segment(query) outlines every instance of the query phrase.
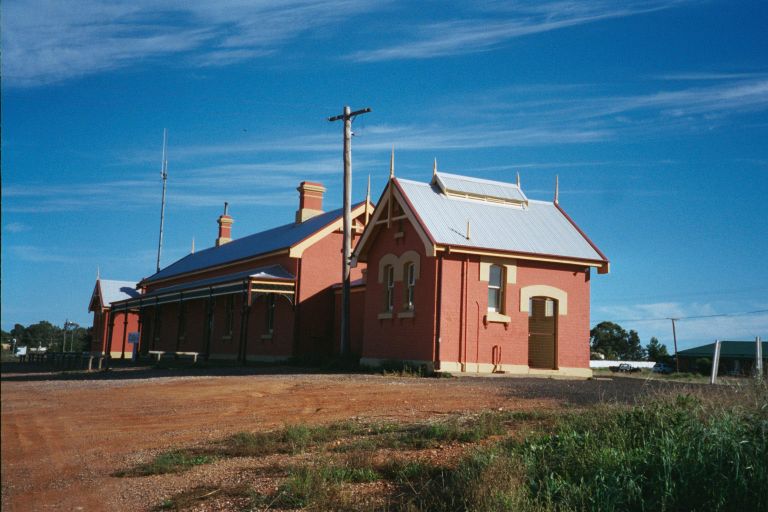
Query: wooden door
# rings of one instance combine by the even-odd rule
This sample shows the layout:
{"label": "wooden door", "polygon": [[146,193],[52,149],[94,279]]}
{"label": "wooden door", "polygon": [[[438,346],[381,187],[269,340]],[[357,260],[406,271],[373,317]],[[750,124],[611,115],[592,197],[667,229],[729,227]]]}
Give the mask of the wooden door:
{"label": "wooden door", "polygon": [[557,301],[551,298],[541,297],[533,297],[529,305],[529,326],[528,363],[530,368],[549,369],[557,369]]}

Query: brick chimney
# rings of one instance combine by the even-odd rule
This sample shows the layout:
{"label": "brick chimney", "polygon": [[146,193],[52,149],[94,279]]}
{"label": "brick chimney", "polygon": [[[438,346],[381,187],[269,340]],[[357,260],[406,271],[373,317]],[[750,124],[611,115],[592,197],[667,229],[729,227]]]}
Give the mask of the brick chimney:
{"label": "brick chimney", "polygon": [[224,213],[219,217],[218,222],[219,226],[218,237],[216,240],[215,244],[217,247],[227,243],[231,241],[231,227],[234,221],[228,214],[228,204],[226,201],[224,204]]}
{"label": "brick chimney", "polygon": [[301,223],[308,219],[323,213],[322,207],[323,195],[326,190],[322,184],[318,183],[303,181],[297,189],[300,195],[299,204],[299,208],[296,213],[295,220],[296,223]]}

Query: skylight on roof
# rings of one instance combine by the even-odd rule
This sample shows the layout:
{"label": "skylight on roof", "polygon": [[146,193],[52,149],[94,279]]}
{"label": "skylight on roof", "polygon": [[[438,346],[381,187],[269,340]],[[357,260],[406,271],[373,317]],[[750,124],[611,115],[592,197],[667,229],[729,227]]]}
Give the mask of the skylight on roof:
{"label": "skylight on roof", "polygon": [[517,184],[508,183],[452,174],[437,172],[434,181],[446,195],[470,199],[523,206],[527,204],[528,199]]}

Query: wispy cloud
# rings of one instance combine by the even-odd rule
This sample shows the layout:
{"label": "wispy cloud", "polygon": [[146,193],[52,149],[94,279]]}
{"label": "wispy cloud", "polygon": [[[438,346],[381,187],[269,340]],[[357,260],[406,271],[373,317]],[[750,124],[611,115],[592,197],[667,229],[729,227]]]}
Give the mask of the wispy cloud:
{"label": "wispy cloud", "polygon": [[[236,154],[223,157],[230,162],[205,166],[189,166],[179,165],[168,179],[168,202],[176,207],[191,208],[220,205],[224,200],[241,205],[283,205],[296,203],[295,187],[301,179],[319,179],[338,172],[341,166],[341,158],[317,158],[309,154],[305,160],[278,161],[261,159],[255,163],[232,163],[232,159],[247,159],[249,155]],[[19,213],[46,213],[101,208],[108,210],[119,204],[121,209],[141,208],[160,203],[160,179],[153,174],[145,179],[137,180],[120,180],[52,185],[37,183],[12,184],[3,188],[4,211]],[[355,165],[359,168],[371,167],[374,163],[364,158],[358,158]],[[11,231],[15,227],[9,223],[4,229]]]}
{"label": "wispy cloud", "polygon": [[330,25],[342,18],[376,8],[380,2],[356,2],[352,0],[268,0],[257,2],[193,0],[158,3],[150,0],[134,0],[130,2],[112,2],[104,0],[76,0],[65,2],[49,0],[22,0],[3,4],[2,30],[3,34],[3,79],[7,86],[33,86],[58,82],[95,73],[127,67],[137,62],[180,54],[190,66],[222,66],[270,54],[281,45],[306,32]]}
{"label": "wispy cloud", "polygon": [[[450,150],[552,146],[568,144],[586,144],[610,140],[620,136],[632,136],[663,131],[695,130],[703,126],[716,126],[739,114],[768,110],[768,79],[722,80],[708,86],[655,90],[633,94],[591,94],[589,89],[570,90],[564,96],[558,88],[545,91],[529,90],[530,95],[539,95],[535,101],[522,94],[518,88],[513,94],[507,90],[493,91],[475,96],[471,116],[464,108],[447,107],[443,105],[463,105],[462,98],[442,98],[439,107],[424,106],[433,122],[418,124],[369,124],[357,133],[354,142],[356,154],[369,155],[387,151],[393,146],[399,151],[446,151]],[[262,159],[271,154],[338,154],[340,141],[335,133],[294,133],[255,137],[235,143],[198,144],[173,148],[174,161],[195,161],[202,157],[239,159],[252,155]],[[222,170],[259,172],[284,171],[307,172],[295,163],[279,164],[267,163],[223,166]],[[314,162],[313,173],[335,172],[340,164],[337,158],[324,157]],[[587,164],[565,163],[557,166],[579,166]],[[591,165],[611,165],[610,161]],[[543,164],[523,164],[529,168]]]}
{"label": "wispy cloud", "polygon": [[5,225],[4,228],[5,231],[11,233],[17,233],[29,231],[32,227],[24,223],[18,222],[10,222]]}
{"label": "wispy cloud", "polygon": [[653,79],[672,81],[712,81],[723,80],[746,79],[763,79],[768,77],[768,73],[764,72],[721,72],[713,71],[711,72],[678,72],[652,76]]}
{"label": "wispy cloud", "polygon": [[69,263],[78,261],[75,257],[55,252],[46,247],[41,247],[29,245],[16,245],[8,248],[11,258],[26,262],[37,263]]}
{"label": "wispy cloud", "polygon": [[[716,339],[739,339],[750,340],[757,336],[765,337],[768,333],[768,313],[732,316],[710,316],[731,313],[767,309],[768,305],[754,304],[748,309],[735,309],[734,305],[702,303],[659,302],[622,306],[612,306],[596,308],[592,315],[594,324],[603,320],[616,321],[626,329],[635,329],[640,334],[643,344],[647,343],[651,336],[656,336],[671,349],[672,345],[672,330],[670,318],[681,318],[676,324],[679,349],[712,342]],[[686,318],[688,317],[706,317],[704,318]]]}
{"label": "wispy cloud", "polygon": [[[96,73],[129,67],[137,63],[173,58],[173,66],[220,67],[278,54],[300,37],[327,38],[343,34],[342,22],[363,14],[369,15],[387,8],[394,15],[406,5],[394,0],[357,1],[353,0],[266,0],[250,2],[235,0],[177,0],[159,3],[151,0],[134,0],[130,2],[112,2],[105,0],[74,0],[67,2],[48,0],[20,0],[5,4],[2,17],[3,47],[2,63],[4,83],[11,86],[35,86],[60,82]],[[453,2],[446,5],[448,19],[401,23],[403,42],[352,53],[345,58],[362,62],[439,57],[491,50],[516,38],[616,18],[628,17],[675,7],[687,0],[630,0],[625,2],[573,0],[550,1],[494,2],[479,5],[469,2]],[[384,40],[393,34],[389,23],[385,30],[372,25],[373,36],[368,40]]]}
{"label": "wispy cloud", "polygon": [[347,56],[351,61],[370,62],[403,59],[422,59],[480,52],[492,49],[514,38],[576,26],[613,18],[633,16],[674,7],[684,2],[677,0],[639,0],[624,2],[601,1],[589,2],[574,0],[560,0],[547,2],[517,2],[506,4],[492,4],[493,8],[483,15],[471,19],[451,20],[406,27],[407,32],[417,34],[414,38],[408,41],[374,49],[357,51]]}

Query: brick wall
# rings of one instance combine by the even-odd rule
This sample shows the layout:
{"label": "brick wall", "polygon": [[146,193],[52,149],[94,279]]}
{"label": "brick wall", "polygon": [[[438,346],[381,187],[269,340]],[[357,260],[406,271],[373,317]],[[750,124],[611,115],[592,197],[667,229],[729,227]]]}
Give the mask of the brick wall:
{"label": "brick wall", "polygon": [[[385,224],[379,227],[367,257],[368,270],[365,297],[364,339],[362,353],[363,357],[380,359],[433,361],[433,353],[435,300],[435,270],[434,259],[426,257],[424,245],[417,233],[408,221],[395,222],[388,229]],[[407,251],[416,251],[420,258],[420,275],[416,282],[413,318],[403,318],[398,315],[403,312],[406,291],[405,280],[395,282],[394,297],[394,311],[391,319],[380,319],[379,314],[385,312],[385,282],[379,283],[379,261],[387,254],[401,255]]]}

